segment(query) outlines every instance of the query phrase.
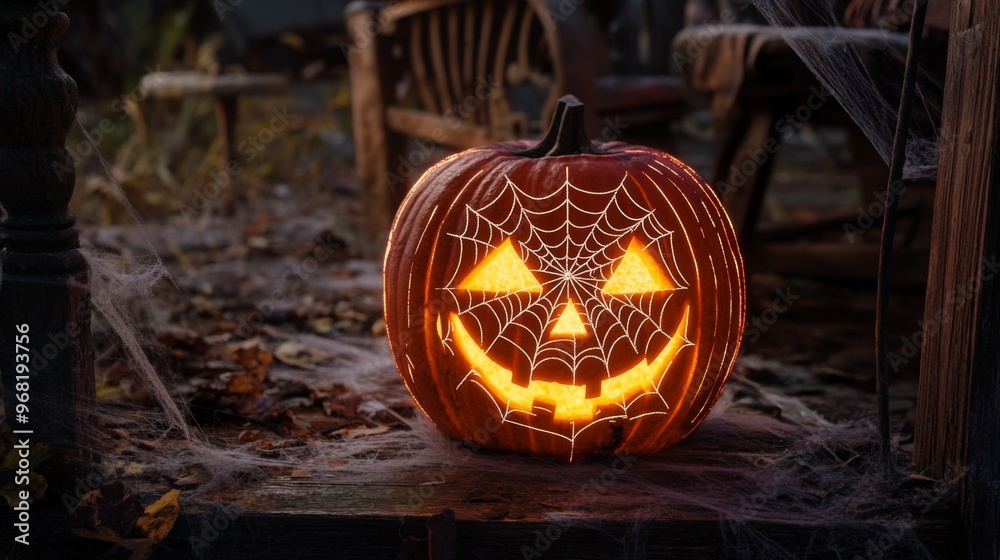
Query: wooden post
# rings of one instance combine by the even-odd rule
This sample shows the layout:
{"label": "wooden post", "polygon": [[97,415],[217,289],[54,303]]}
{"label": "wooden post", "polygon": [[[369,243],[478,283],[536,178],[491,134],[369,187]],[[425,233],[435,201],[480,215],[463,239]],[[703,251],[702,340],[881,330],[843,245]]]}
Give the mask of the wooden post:
{"label": "wooden post", "polygon": [[379,18],[379,10],[385,7],[380,2],[355,2],[348,7],[347,24],[350,43],[348,50],[354,134],[361,200],[367,232],[380,254],[383,249],[396,210],[402,201],[408,188],[417,178],[412,176],[400,176],[401,156],[404,152],[405,138],[386,127],[386,103],[392,99],[394,83],[383,83],[380,79],[380,68],[393,63],[390,54],[378,48],[383,25],[392,25],[391,15],[384,14]]}
{"label": "wooden post", "polygon": [[955,0],[952,15],[939,167],[925,313],[915,436],[915,468],[937,478],[955,475],[968,468],[963,491],[963,510],[973,559],[1000,559],[1000,436],[1000,280],[1000,136],[1000,5],[993,0]]}
{"label": "wooden post", "polygon": [[67,210],[75,182],[74,161],[63,145],[77,108],[77,84],[59,67],[56,57],[57,42],[70,26],[67,16],[34,0],[0,2],[0,203],[8,214],[0,222],[0,368],[6,419],[14,430],[31,430],[30,441],[69,449],[75,447],[91,423],[87,420],[94,393],[93,360],[90,333],[90,304],[87,266],[79,248],[75,217]]}

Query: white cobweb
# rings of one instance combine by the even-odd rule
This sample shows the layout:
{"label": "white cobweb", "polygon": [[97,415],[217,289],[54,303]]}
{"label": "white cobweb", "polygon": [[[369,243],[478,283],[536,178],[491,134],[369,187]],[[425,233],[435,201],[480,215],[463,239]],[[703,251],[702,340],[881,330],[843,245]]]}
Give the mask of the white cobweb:
{"label": "white cobweb", "polygon": [[[542,512],[543,519],[580,530],[564,534],[565,543],[576,543],[583,530],[605,531],[601,521],[606,511],[625,512],[636,520],[629,532],[612,535],[628,558],[655,558],[657,553],[646,549],[647,527],[675,508],[717,512],[730,558],[797,558],[786,543],[771,541],[759,523],[842,523],[856,521],[860,511],[870,525],[859,529],[860,539],[881,543],[877,528],[881,523],[894,536],[885,551],[903,551],[912,559],[932,558],[915,537],[913,519],[902,511],[906,500],[890,498],[898,482],[875,475],[877,456],[863,451],[875,448],[876,432],[869,422],[832,425],[801,425],[741,410],[733,404],[734,395],[747,390],[739,382],[730,384],[711,414],[688,440],[667,453],[640,459],[600,493],[600,507],[594,508],[577,490],[606,474],[607,463],[564,466],[536,460],[469,452],[461,443],[447,440],[422,416],[405,420],[410,430],[394,430],[381,435],[338,441],[321,441],[282,450],[281,456],[262,457],[250,445],[219,440],[193,422],[183,398],[176,395],[168,363],[147,358],[149,326],[158,320],[156,312],[143,304],[163,271],[160,264],[119,258],[88,249],[95,303],[101,318],[94,327],[118,338],[126,348],[137,384],[154,389],[152,401],[138,409],[100,403],[97,411],[107,426],[128,426],[129,431],[141,430],[147,439],[177,442],[168,454],[156,447],[133,448],[125,457],[108,456],[100,441],[90,450],[101,464],[102,481],[127,479],[129,465],[144,464],[143,477],[160,476],[171,479],[197,468],[209,478],[201,487],[182,492],[182,508],[190,508],[205,492],[225,487],[261,486],[269,469],[309,468],[314,486],[369,486],[379,492],[399,486],[398,501],[408,514],[427,515],[443,507],[461,507],[447,501],[448,492],[437,493],[423,503],[422,510],[406,504],[409,496],[399,478],[430,484],[452,484],[459,478],[489,471],[499,478],[566,490],[571,497],[563,507]],[[313,371],[312,376],[354,384],[364,392],[368,409],[386,405],[386,391],[403,390],[385,344],[354,344],[338,363]],[[755,438],[782,442],[780,447],[746,447]],[[723,465],[704,461],[715,453],[730,458]],[[648,221],[648,233],[669,235]],[[297,512],[327,513],[301,505]],[[683,285],[680,273],[670,272]],[[98,432],[108,439],[107,427]],[[138,490],[147,483],[135,481]]]}
{"label": "white cobweb", "polygon": [[[549,193],[540,196],[529,193],[506,176],[498,196],[482,208],[466,208],[463,230],[449,235],[458,240],[459,257],[443,292],[451,296],[460,319],[476,324],[475,332],[481,333],[478,342],[488,356],[500,342],[522,355],[530,373],[521,383],[526,386],[536,374],[556,367],[573,375],[566,383],[579,385],[576,372],[589,365],[597,368],[604,380],[623,373],[611,356],[617,351],[637,360],[656,355],[673,337],[677,319],[669,314],[669,303],[674,291],[687,289],[688,282],[677,263],[673,248],[673,232],[663,225],[652,210],[637,202],[626,186],[627,172],[617,184],[592,186],[589,190],[573,183],[567,165],[562,184],[537,190]],[[522,291],[488,292],[459,289],[466,263],[477,263],[515,237],[521,260],[542,287],[536,294]],[[643,251],[653,252],[672,282],[670,293],[650,292],[625,295],[602,292],[633,239],[643,244]],[[549,335],[569,301],[578,306],[587,335],[570,343]],[[598,422],[627,416],[631,403],[651,393],[641,392],[623,398],[610,409],[600,411]],[[475,382],[494,402],[504,421],[512,421],[512,415],[529,414],[533,411],[512,408],[510,402],[500,402],[488,388]],[[574,200],[608,200],[603,207],[587,210]],[[568,433],[559,435],[571,441],[589,425],[574,424]],[[659,407],[647,413],[666,414],[670,407],[660,396]],[[442,338],[453,354],[450,324]],[[473,369],[460,383],[459,387],[480,374]],[[684,341],[682,348],[692,344],[680,333]],[[545,229],[537,224],[556,224]]]}
{"label": "white cobweb", "polygon": [[[776,29],[827,91],[833,95],[868,139],[884,161],[888,164],[891,154],[903,77],[907,38],[906,33],[884,29],[862,29],[845,27],[838,9],[844,4],[827,0],[748,0]],[[941,105],[941,76],[922,61],[941,57],[940,53],[930,52],[936,47],[925,40],[915,95],[914,113],[909,132],[903,179],[931,179],[936,176]],[[900,8],[905,16],[917,2],[899,2]]]}
{"label": "white cobweb", "polygon": [[[861,422],[831,426],[793,425],[780,419],[745,413],[731,405],[737,388],[731,383],[712,413],[688,441],[667,453],[643,461],[622,479],[622,488],[637,484],[648,497],[647,508],[636,512],[635,531],[622,536],[622,549],[629,558],[655,557],[644,549],[638,537],[645,520],[660,515],[664,507],[691,506],[718,512],[721,523],[732,527],[731,558],[793,558],[783,543],[768,541],[752,522],[797,523],[845,523],[863,517],[892,529],[893,545],[880,550],[886,557],[905,547],[910,558],[931,558],[931,554],[914,541],[914,518],[905,511],[911,504],[897,492],[903,484],[875,476],[876,434],[871,423]],[[318,478],[337,484],[349,479],[352,484],[388,482],[403,469],[432,471],[448,461],[458,463],[469,456],[439,434],[422,416],[407,422],[413,431],[394,431],[375,437],[315,444],[290,450],[277,459],[257,456],[249,446],[211,441],[194,422],[181,397],[174,396],[168,364],[145,358],[150,317],[136,318],[133,303],[141,303],[165,270],[160,263],[128,262],[87,249],[96,311],[106,319],[96,323],[125,348],[137,384],[153,389],[151,402],[140,409],[146,431],[161,439],[184,439],[180,453],[164,453],[156,449],[136,449],[129,460],[146,463],[153,474],[176,475],[196,465],[206,470],[210,481],[206,489],[237,484],[261,477],[264,468],[308,465]],[[845,106],[884,158],[888,156],[895,116],[895,101],[883,93],[889,75],[872,72],[853,51],[800,30],[789,42],[827,88]],[[602,466],[579,465],[569,468],[526,459],[475,455],[466,464],[470,469],[488,471],[513,480],[532,478],[572,490],[602,474]],[[360,378],[369,384],[398,383],[385,347],[359,348],[355,355],[321,374],[343,379]],[[932,177],[936,166],[936,127],[916,129],[909,142],[906,177]],[[744,462],[724,465],[701,464],[709,449],[724,449],[763,432],[785,441],[781,449],[748,449],[739,453]],[[798,0],[751,0],[773,24],[790,27],[807,19]],[[588,318],[601,314],[627,326],[632,319],[647,323],[641,308],[628,310],[584,305]],[[574,249],[593,251],[616,246],[606,240],[624,233],[593,224],[594,239]],[[670,233],[639,212],[628,214],[646,239],[669,238]],[[100,403],[98,410],[108,426],[130,421],[135,413]],[[544,514],[550,520],[574,519],[581,525],[598,525],[599,514],[555,511]],[[830,2],[808,2],[809,16],[840,26]],[[555,303],[538,298],[532,312],[536,321],[550,323]],[[602,497],[602,507],[630,507],[613,486]],[[930,115],[940,114],[930,94],[922,94],[918,102]],[[674,478],[699,481],[694,490],[661,481]],[[587,281],[566,282],[564,289],[586,291]],[[527,245],[521,256],[529,260],[544,248]],[[102,456],[102,445],[89,450],[100,460],[117,461],[121,458]],[[687,285],[679,270],[668,270],[678,287]],[[346,468],[322,467],[332,459],[348,461]],[[817,554],[822,557],[845,557],[832,547]],[[511,322],[516,312],[512,308],[496,320]],[[487,251],[488,245],[473,245],[473,251]],[[586,223],[567,219],[567,228]],[[113,476],[126,476],[120,466]],[[618,199],[627,203],[627,190]]]}

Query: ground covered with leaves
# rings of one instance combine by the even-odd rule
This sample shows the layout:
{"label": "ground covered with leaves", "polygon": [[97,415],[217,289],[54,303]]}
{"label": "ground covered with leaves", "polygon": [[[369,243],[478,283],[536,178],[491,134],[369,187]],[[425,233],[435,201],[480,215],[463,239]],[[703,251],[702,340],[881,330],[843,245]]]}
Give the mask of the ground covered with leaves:
{"label": "ground covered with leaves", "polygon": [[[388,352],[382,310],[380,250],[360,233],[357,181],[353,169],[343,85],[317,92],[311,89],[289,98],[252,101],[237,134],[253,135],[275,105],[288,106],[300,116],[289,133],[265,149],[247,174],[212,189],[215,145],[210,130],[197,133],[208,108],[199,101],[183,101],[168,118],[159,112],[110,155],[112,173],[145,220],[141,228],[129,220],[113,183],[91,159],[81,167],[82,188],[74,205],[83,218],[83,242],[109,267],[94,277],[94,290],[123,290],[118,302],[135,319],[131,326],[168,393],[201,441],[219,450],[233,450],[268,461],[223,471],[203,459],[160,461],[185,455],[190,435],[163,413],[164,396],[130,354],[119,326],[96,314],[98,428],[93,449],[101,476],[77,486],[69,503],[80,537],[118,543],[120,549],[146,549],[169,533],[184,503],[197,507],[230,499],[264,480],[279,478],[305,480],[398,454],[400,438],[420,413],[398,379]],[[820,279],[780,277],[756,270],[752,276],[746,342],[726,396],[737,407],[794,424],[812,426],[874,418],[874,285],[834,283]],[[852,204],[851,179],[824,171],[824,182],[807,181],[817,164],[804,145],[776,177],[777,194],[768,204],[771,220],[794,219]],[[915,402],[916,359],[901,364],[893,383],[891,404],[898,441],[905,455],[913,436],[909,421]],[[920,290],[898,290],[893,297],[893,327],[898,339],[916,330],[922,299]],[[793,208],[794,185],[805,182],[827,193],[818,205]],[[709,147],[684,140],[680,156],[706,168],[712,160]],[[168,273],[145,295],[140,287],[158,257]],[[316,444],[351,449],[349,453],[312,452]],[[152,126],[162,119],[176,119],[164,133]]]}

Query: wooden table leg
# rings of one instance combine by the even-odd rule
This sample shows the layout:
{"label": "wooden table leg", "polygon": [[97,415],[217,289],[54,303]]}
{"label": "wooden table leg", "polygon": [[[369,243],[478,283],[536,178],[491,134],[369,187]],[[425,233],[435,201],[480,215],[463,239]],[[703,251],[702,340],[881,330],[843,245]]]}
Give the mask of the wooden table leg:
{"label": "wooden table leg", "polygon": [[220,153],[221,159],[220,168],[224,169],[230,161],[236,161],[236,148],[234,140],[237,112],[238,96],[217,96],[213,98],[217,133],[220,143]]}
{"label": "wooden table leg", "polygon": [[[238,96],[232,95],[213,95],[213,102],[217,134],[220,145],[220,161],[218,169],[225,173],[231,162],[238,162],[237,158],[235,136],[235,127],[237,122]],[[224,215],[231,215],[235,212],[236,203],[244,193],[239,192],[237,186],[238,176],[230,175],[224,193],[220,201],[220,206]]]}

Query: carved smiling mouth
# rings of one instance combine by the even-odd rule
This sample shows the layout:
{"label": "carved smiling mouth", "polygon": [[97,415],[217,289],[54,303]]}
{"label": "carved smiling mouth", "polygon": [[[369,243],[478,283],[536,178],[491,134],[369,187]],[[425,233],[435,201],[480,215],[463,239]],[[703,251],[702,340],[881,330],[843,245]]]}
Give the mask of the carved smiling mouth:
{"label": "carved smiling mouth", "polygon": [[686,305],[678,326],[663,350],[652,360],[647,359],[615,376],[601,381],[601,394],[587,399],[585,385],[574,385],[532,379],[526,387],[513,382],[513,373],[488,357],[465,327],[457,315],[452,313],[449,318],[455,343],[474,370],[479,374],[488,388],[501,402],[505,402],[513,409],[531,411],[535,403],[543,403],[553,408],[554,419],[563,421],[591,420],[595,417],[598,407],[614,404],[625,406],[632,399],[642,393],[656,392],[660,381],[673,359],[687,343],[682,336],[687,330],[690,305]]}

